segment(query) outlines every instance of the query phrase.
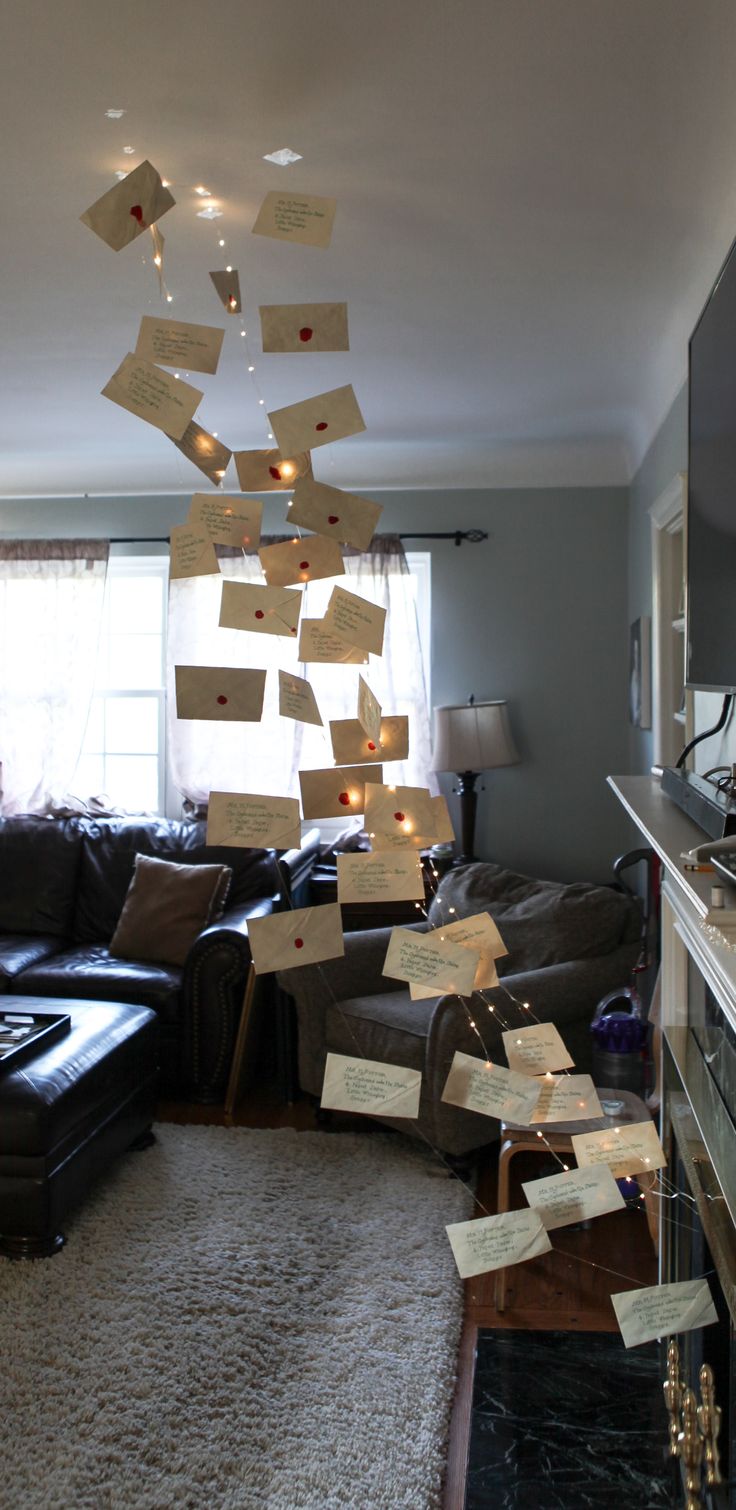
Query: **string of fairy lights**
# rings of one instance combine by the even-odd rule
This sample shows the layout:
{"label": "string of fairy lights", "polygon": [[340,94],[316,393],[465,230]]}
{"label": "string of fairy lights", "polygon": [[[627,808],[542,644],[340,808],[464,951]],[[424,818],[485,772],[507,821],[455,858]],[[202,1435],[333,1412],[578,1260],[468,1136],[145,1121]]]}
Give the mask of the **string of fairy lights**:
{"label": "string of fairy lights", "polygon": [[[492,1060],[478,1016],[478,1005],[487,1012],[493,1032],[510,1031],[520,1024],[511,1022],[508,1011],[526,1023],[541,1024],[530,1003],[515,996],[502,978],[497,977],[493,987],[474,988],[471,1003],[464,996],[457,995],[470,1030],[478,1041],[486,1064],[491,1066]],[[265,396],[259,380],[259,364],[248,334],[248,323],[242,308],[242,299],[227,293],[221,300],[229,318],[237,322],[239,333],[238,345],[256,410],[261,412],[266,442],[274,443],[274,436],[269,425]],[[656,1183],[640,1192],[633,1209],[645,1214],[645,1205],[648,1199],[660,1201],[659,1220],[675,1227],[686,1226],[682,1218],[698,1209],[695,1198],[678,1189],[660,1169],[655,1172]],[[220,202],[205,185],[174,184],[163,178],[162,185],[190,191],[202,205],[195,213],[204,221],[212,224],[218,258],[228,247],[228,238],[222,223],[226,215]],[[160,298],[167,308],[175,302],[175,293],[167,283],[165,273],[165,239],[155,222],[149,229],[151,240],[150,260],[155,270]],[[634,1287],[645,1286],[645,1281],[554,1245],[553,1251],[576,1263],[615,1277]],[[319,976],[354,1045],[357,1058],[367,1059],[355,1032],[351,1019],[335,996],[328,974],[318,965]],[[429,867],[433,900],[440,909],[446,905],[448,919],[456,913],[455,906],[446,903],[441,891],[439,874],[430,858]],[[565,1174],[571,1167],[554,1147],[542,1128],[535,1128],[536,1138]],[[446,1168],[451,1168],[447,1159],[417,1124],[412,1130]],[[428,928],[436,931],[447,925],[447,919],[435,923],[431,918],[425,902],[416,901],[415,907]],[[492,1216],[469,1181],[463,1180],[476,1206],[485,1216]],[[126,114],[125,110],[109,109],[104,113],[111,122],[120,122]],[[502,1012],[497,999],[490,999],[490,990],[507,998],[510,1008]],[[127,142],[121,149],[124,156],[129,158],[137,154],[134,146]],[[131,170],[130,166],[116,170],[116,177],[122,181]],[[185,470],[178,455],[177,464],[184,488],[186,484]],[[637,1187],[633,1176],[626,1176],[624,1182],[631,1185],[633,1195]],[[237,273],[229,260],[223,269],[227,275]],[[149,259],[142,251],[141,262],[146,267]],[[218,439],[218,430],[211,430],[212,437]],[[704,1191],[706,1200],[717,1199]],[[279,153],[272,160],[282,160]],[[664,1202],[671,1206],[666,1212]],[[297,527],[297,538],[302,536]],[[296,154],[287,154],[293,160]]]}

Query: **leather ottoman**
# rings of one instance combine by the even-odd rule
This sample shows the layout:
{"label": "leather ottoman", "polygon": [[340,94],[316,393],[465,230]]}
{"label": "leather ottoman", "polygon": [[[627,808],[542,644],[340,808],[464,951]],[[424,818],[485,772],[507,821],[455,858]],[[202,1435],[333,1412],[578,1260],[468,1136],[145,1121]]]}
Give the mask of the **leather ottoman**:
{"label": "leather ottoman", "polygon": [[62,1225],[69,1210],[82,1199],[95,1177],[124,1149],[150,1142],[158,1075],[158,1020],[155,1012],[144,1006],[42,997],[2,995],[2,1009],[21,1013],[50,1011],[70,1015],[70,1032],[13,1070],[0,1071],[0,1253],[8,1257],[38,1257],[51,1255],[63,1244]]}

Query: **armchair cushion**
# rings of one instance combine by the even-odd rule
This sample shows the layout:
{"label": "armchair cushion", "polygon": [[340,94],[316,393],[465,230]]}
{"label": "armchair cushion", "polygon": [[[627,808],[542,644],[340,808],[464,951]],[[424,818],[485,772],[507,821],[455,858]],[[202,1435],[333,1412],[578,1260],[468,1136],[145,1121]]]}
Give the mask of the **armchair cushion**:
{"label": "armchair cushion", "polygon": [[164,1023],[178,1024],[181,1016],[180,997],[183,971],[177,966],[121,960],[111,956],[109,949],[100,945],[69,948],[31,966],[14,979],[11,989],[16,993],[42,996],[88,998],[149,1006],[154,1008]]}
{"label": "armchair cushion", "polygon": [[450,906],[458,919],[487,910],[496,922],[509,954],[496,962],[500,975],[542,968],[570,960],[591,959],[612,952],[621,942],[636,942],[640,925],[631,897],[612,888],[586,883],[564,884],[531,878],[489,863],[474,863],[456,868],[443,877],[428,914],[431,926],[448,923]]}
{"label": "armchair cushion", "polygon": [[196,938],[214,919],[221,916],[232,877],[232,869],[223,865],[187,865],[136,854],[133,877],[110,946],[110,955],[123,960],[153,961],[174,965],[183,965]]}

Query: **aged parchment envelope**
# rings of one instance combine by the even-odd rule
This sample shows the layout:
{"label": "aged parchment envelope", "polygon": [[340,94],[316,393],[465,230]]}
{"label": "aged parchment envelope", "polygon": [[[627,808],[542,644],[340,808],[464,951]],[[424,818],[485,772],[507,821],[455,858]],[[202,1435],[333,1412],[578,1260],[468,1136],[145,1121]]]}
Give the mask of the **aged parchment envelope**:
{"label": "aged parchment envelope", "polygon": [[293,541],[287,541],[261,547],[258,553],[268,586],[285,586],[335,576],[341,576],[344,572],[344,562],[338,543],[316,535]]}
{"label": "aged parchment envelope", "polygon": [[194,421],[190,421],[182,437],[177,439],[169,434],[169,438],[181,453],[194,464],[217,486],[221,484],[233,453],[215,437],[211,435]]}
{"label": "aged parchment envelope", "polygon": [[357,719],[330,720],[330,731],[335,762],[342,765],[361,762],[375,762],[406,759],[409,753],[408,720],[407,715],[385,716],[381,719],[379,741],[369,739]]}
{"label": "aged parchment envelope", "polygon": [[220,574],[219,564],[210,535],[187,524],[172,527],[170,534],[170,579],[177,579],[208,575]]}
{"label": "aged parchment envelope", "polygon": [[[474,991],[493,988],[499,984],[495,960],[508,952],[505,947],[493,919],[485,912],[436,927],[434,931],[442,938],[448,938],[454,943],[479,951],[479,959],[473,986]],[[437,994],[411,983],[410,992],[412,999],[423,999]],[[510,1066],[513,1070],[519,1066]]]}
{"label": "aged parchment envelope", "polygon": [[282,455],[288,456],[357,434],[367,429],[352,387],[348,384],[269,413],[268,418]]}
{"label": "aged parchment envelope", "polygon": [[262,714],[266,675],[266,670],[184,665],[175,667],[177,717],[187,719],[259,722]]}
{"label": "aged parchment envelope", "polygon": [[301,620],[298,654],[299,660],[305,664],[367,664],[368,654],[359,647],[352,647],[347,642],[324,627],[324,620],[306,618]]}
{"label": "aged parchment envelope", "polygon": [[300,477],[311,476],[311,456],[309,451],[286,457],[277,449],[238,451],[234,452],[240,490],[245,492],[289,491]]}
{"label": "aged parchment envelope", "polygon": [[313,690],[309,682],[279,668],[278,676],[279,682],[279,714],[299,722],[321,725],[323,721],[318,708]]}
{"label": "aged parchment envelope", "polygon": [[570,1075],[557,1075],[547,1074],[538,1080],[542,1091],[531,1123],[569,1122],[604,1117],[597,1093],[590,1076],[586,1074]]}
{"label": "aged parchment envelope", "polygon": [[238,271],[233,269],[229,272],[220,270],[210,271],[209,275],[220,300],[229,315],[234,315],[242,312],[241,296]]}
{"label": "aged parchment envelope", "polygon": [[187,370],[211,374],[216,373],[225,332],[223,328],[187,323],[170,319],[142,316],[134,355],[164,366],[182,367]]}
{"label": "aged parchment envelope", "polygon": [[272,191],[266,194],[252,229],[253,233],[267,236],[276,239],[325,248],[330,244],[337,200],[321,196],[288,194],[278,191]]}
{"label": "aged parchment envelope", "polygon": [[340,587],[335,587],[332,592],[323,621],[324,629],[344,640],[352,647],[358,647],[370,653],[382,655],[386,613],[385,609]]}
{"label": "aged parchment envelope", "polygon": [[291,353],[299,351],[316,351],[325,352],[349,350],[347,303],[287,304],[259,306],[263,353]]}
{"label": "aged parchment envelope", "polygon": [[434,843],[452,843],[456,838],[446,799],[442,794],[432,798],[434,817]]}
{"label": "aged parchment envelope", "polygon": [[374,1115],[387,1114],[393,1117],[418,1117],[422,1078],[421,1071],[377,1061],[327,1053],[320,1105],[324,1108],[357,1112]]}
{"label": "aged parchment envelope", "polygon": [[146,159],[122,180],[114,185],[79,217],[82,221],[116,252],[122,249],[163,216],[176,202],[168,189],[164,188],[159,173]]}
{"label": "aged parchment envelope", "polygon": [[424,788],[380,784],[371,775],[366,793],[365,826],[372,841],[374,833],[407,835],[431,832],[433,815],[430,792]]}
{"label": "aged parchment envelope", "polygon": [[177,379],[153,364],[129,352],[101,393],[122,408],[151,424],[174,439],[181,439],[203,395],[201,391],[182,380]]}
{"label": "aged parchment envelope", "polygon": [[441,942],[436,932],[420,933],[396,926],[392,930],[382,972],[386,976],[396,979],[414,982],[433,989],[432,995],[451,993],[471,996],[478,959],[478,953],[448,941]]}
{"label": "aged parchment envelope", "polygon": [[529,1260],[551,1250],[550,1240],[537,1211],[525,1209],[448,1225],[446,1229],[460,1276],[466,1278]]}
{"label": "aged parchment envelope", "polygon": [[357,718],[367,737],[371,742],[376,743],[380,740],[381,720],[381,706],[362,675],[358,676],[358,686]]}
{"label": "aged parchment envelope", "polygon": [[611,1298],[625,1346],[628,1348],[671,1335],[697,1329],[718,1322],[718,1317],[707,1279],[697,1279],[614,1293]]}
{"label": "aged parchment envelope", "polygon": [[188,523],[207,534],[213,543],[249,550],[257,549],[260,540],[263,506],[260,500],[236,498],[226,496],[218,497],[202,493],[194,495],[190,507]]}
{"label": "aged parchment envelope", "polygon": [[522,1184],[522,1189],[530,1207],[539,1211],[544,1226],[548,1230],[585,1220],[625,1207],[625,1202],[614,1177],[604,1164],[593,1169],[573,1169]]}
{"label": "aged parchment envelope", "polygon": [[609,1166],[615,1178],[622,1178],[664,1167],[667,1162],[653,1120],[638,1123],[622,1124],[595,1132],[573,1135],[572,1140],[575,1157],[580,1167],[589,1167],[602,1163]]}
{"label": "aged parchment envelope", "polygon": [[248,918],[248,935],[256,974],[311,964],[345,955],[341,915],[339,903],[291,910],[258,918]]}
{"label": "aged parchment envelope", "polygon": [[292,638],[296,635],[302,599],[302,591],[297,591],[232,580],[224,580],[222,586],[219,626]]}
{"label": "aged parchment envelope", "polygon": [[207,825],[207,845],[218,846],[272,848],[284,850],[301,847],[301,826],[298,799],[267,795],[212,791],[209,795]]}
{"label": "aged parchment envelope", "polygon": [[337,895],[339,904],[370,901],[424,901],[424,879],[420,860],[417,852],[405,851],[396,854],[354,853],[338,853],[336,857],[337,873]]}
{"label": "aged parchment envelope", "polygon": [[288,515],[289,523],[310,529],[361,550],[367,550],[370,546],[383,506],[317,481],[311,476],[304,476],[297,481]]}
{"label": "aged parchment envelope", "polygon": [[574,1062],[566,1048],[558,1030],[553,1023],[538,1023],[501,1033],[508,1064],[510,1068],[529,1075],[536,1075],[548,1071],[559,1071],[573,1067]]}
{"label": "aged parchment envelope", "polygon": [[373,779],[377,767],[354,766],[347,768],[303,770],[299,772],[303,816],[305,820],[337,816],[344,817],[363,813],[365,800],[365,783],[368,778]]}
{"label": "aged parchment envelope", "polygon": [[456,1050],[441,1097],[443,1101],[485,1115],[508,1121],[524,1120],[530,1116],[539,1098],[539,1085],[531,1078],[508,1070],[504,1067]]}

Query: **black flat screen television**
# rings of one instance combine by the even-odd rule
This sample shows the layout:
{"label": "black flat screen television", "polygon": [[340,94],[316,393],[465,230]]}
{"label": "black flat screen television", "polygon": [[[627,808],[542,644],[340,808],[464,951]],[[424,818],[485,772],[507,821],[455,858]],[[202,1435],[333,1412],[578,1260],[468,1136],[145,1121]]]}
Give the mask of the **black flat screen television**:
{"label": "black flat screen television", "polygon": [[688,463],[686,681],[689,688],[727,692],[736,691],[736,241],[731,249],[689,342],[689,424]]}

